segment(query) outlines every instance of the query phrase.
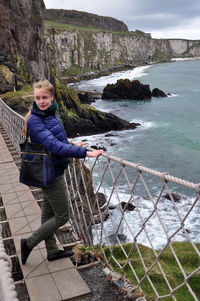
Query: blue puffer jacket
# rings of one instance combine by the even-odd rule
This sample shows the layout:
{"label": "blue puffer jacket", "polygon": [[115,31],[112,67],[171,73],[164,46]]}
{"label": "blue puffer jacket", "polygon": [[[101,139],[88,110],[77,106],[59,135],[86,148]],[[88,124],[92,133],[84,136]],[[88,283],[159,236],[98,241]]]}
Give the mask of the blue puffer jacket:
{"label": "blue puffer jacket", "polygon": [[[73,145],[68,142],[64,128],[62,124],[55,111],[56,110],[50,110],[42,111],[38,109],[35,103],[34,104],[31,113],[30,117],[28,119],[27,123],[28,133],[30,137],[32,143],[40,143],[48,150],[54,155],[55,161],[55,168],[56,166],[55,173],[56,177],[64,173],[64,169],[69,161],[69,157],[80,158],[86,158],[86,148]],[[55,103],[53,103],[53,104],[55,108]]]}

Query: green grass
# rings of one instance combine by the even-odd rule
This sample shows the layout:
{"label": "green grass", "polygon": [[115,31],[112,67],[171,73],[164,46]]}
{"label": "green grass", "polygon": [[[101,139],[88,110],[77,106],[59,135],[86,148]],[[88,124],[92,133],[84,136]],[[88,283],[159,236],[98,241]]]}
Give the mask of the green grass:
{"label": "green grass", "polygon": [[72,110],[67,110],[67,114],[69,118],[77,119],[76,118],[78,117],[75,111],[71,109]]}
{"label": "green grass", "polygon": [[63,72],[63,76],[76,76],[89,72],[93,71],[92,70],[92,69],[87,67],[83,68],[79,67],[78,65],[74,64]]}
{"label": "green grass", "polygon": [[78,30],[81,32],[110,32],[116,35],[125,36],[142,36],[142,34],[138,34],[137,32],[119,31],[112,31],[107,29],[99,28],[89,25],[84,25],[80,26],[80,25],[67,24],[54,21],[50,20],[45,20],[44,22],[45,28],[46,30],[54,28],[55,29],[65,30],[72,31]]}
{"label": "green grass", "polygon": [[152,60],[154,61],[158,60],[157,61],[165,60],[168,59],[168,58],[165,52],[163,52],[158,49],[156,49],[155,52],[152,57]]}
{"label": "green grass", "polygon": [[[183,282],[184,278],[179,266],[174,257],[169,246],[160,257],[159,263],[160,261],[161,268],[157,263],[148,273],[149,277],[151,280],[159,295],[164,295],[169,293],[170,291],[161,271],[162,268],[172,288],[173,289]],[[184,242],[177,242],[172,244],[174,250],[184,270],[186,275],[188,275],[200,266],[200,258],[190,243]],[[134,247],[131,251],[132,244],[125,244],[124,249],[128,255],[130,251],[129,260],[140,281],[145,274],[145,270],[140,258],[138,250]],[[133,272],[127,262],[124,254],[120,247],[116,246],[113,251],[114,256],[123,268],[126,276],[132,284],[133,286],[137,286],[137,281]],[[151,248],[146,247],[142,245],[138,245],[140,251],[144,260],[145,265],[147,269],[153,264],[156,258]],[[176,291],[174,295],[178,301],[193,301],[194,299],[190,293],[186,285]],[[198,272],[189,279],[188,283],[200,301],[200,272]],[[156,296],[147,278],[146,277],[142,283],[141,287],[146,296],[148,301],[153,300]],[[109,263],[110,263],[116,272],[121,273],[121,270],[114,260],[110,256],[110,251],[108,247],[105,247],[105,252],[108,258],[110,257]],[[169,301],[173,301],[172,297],[167,297],[162,300]],[[195,246],[200,250],[200,244]],[[159,255],[159,249],[156,254]]]}
{"label": "green grass", "polygon": [[92,26],[82,26],[67,24],[62,23],[49,20],[45,20],[44,25],[45,23],[45,29],[57,28],[58,29],[64,30],[73,31],[77,29],[81,31],[85,31],[100,32],[102,31],[102,29],[96,28]]}
{"label": "green grass", "polygon": [[27,104],[30,104],[32,102],[33,98],[33,90],[32,85],[25,85],[18,91],[10,91],[1,95],[0,96],[0,97],[8,99],[9,101],[13,103],[22,101]]}

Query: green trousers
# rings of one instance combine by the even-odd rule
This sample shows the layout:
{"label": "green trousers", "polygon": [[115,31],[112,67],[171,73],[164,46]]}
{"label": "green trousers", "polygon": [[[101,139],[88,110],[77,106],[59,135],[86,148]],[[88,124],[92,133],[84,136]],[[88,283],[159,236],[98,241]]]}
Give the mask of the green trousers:
{"label": "green trousers", "polygon": [[31,236],[27,238],[27,246],[31,249],[35,247],[39,243],[45,239],[45,243],[48,255],[55,254],[58,250],[58,248],[54,234],[57,229],[68,221],[69,217],[69,212],[67,195],[66,188],[64,180],[64,176],[63,175],[56,178],[53,186],[48,187],[46,188],[42,188],[43,192],[43,201],[41,221],[41,225]]}

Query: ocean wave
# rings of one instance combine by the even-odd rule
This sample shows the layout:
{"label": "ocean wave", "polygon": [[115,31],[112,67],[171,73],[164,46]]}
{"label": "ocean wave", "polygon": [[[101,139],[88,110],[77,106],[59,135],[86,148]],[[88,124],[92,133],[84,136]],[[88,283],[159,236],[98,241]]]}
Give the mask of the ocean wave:
{"label": "ocean wave", "polygon": [[133,119],[135,120],[131,120],[131,123],[140,123],[141,125],[141,126],[137,128],[141,130],[141,129],[145,130],[143,129],[148,129],[156,127],[158,125],[154,122],[150,121],[145,121],[139,120]]}
{"label": "ocean wave", "polygon": [[185,61],[192,60],[196,60],[200,59],[200,57],[195,57],[191,58],[173,58],[172,61]]}
{"label": "ocean wave", "polygon": [[144,122],[143,121],[142,126],[144,129],[148,129],[151,128],[156,127],[156,123],[154,122]]}
{"label": "ocean wave", "polygon": [[[119,204],[119,198],[121,202],[128,202],[130,195],[126,194],[122,188],[117,194],[119,195],[112,194],[112,198],[110,200],[110,204],[115,205],[116,209],[112,211],[112,215],[108,220],[104,222],[104,226],[108,235],[112,235],[117,230],[120,222],[121,225],[118,233],[123,234],[127,242],[133,241],[133,237],[137,236],[137,242],[150,247],[158,249],[166,245],[168,239],[167,238],[166,233],[173,236],[172,241],[185,241],[188,239],[184,230],[185,228],[194,242],[199,242],[199,239],[196,234],[199,228],[198,217],[198,212],[199,208],[197,205],[186,219],[184,223],[184,229],[183,229],[176,233],[177,230],[180,226],[181,222],[177,214],[176,210],[179,211],[179,215],[183,218],[187,215],[189,209],[194,201],[194,198],[187,197],[182,194],[183,201],[179,203],[176,203],[176,209],[174,211],[174,204],[170,201],[162,197],[157,205],[157,213],[153,213],[154,209],[154,204],[148,199],[135,195],[134,198],[133,203],[137,208],[133,211],[126,211],[124,214],[124,218],[126,219],[126,223],[121,223],[121,210]],[[146,222],[145,227],[145,231],[140,232],[145,220]],[[158,196],[153,196],[154,202],[156,202]],[[94,240],[98,239],[94,233]],[[103,237],[103,242],[106,243],[105,237]],[[184,204],[188,206],[183,206]]]}
{"label": "ocean wave", "polygon": [[167,96],[170,97],[176,97],[180,95],[175,93],[171,93]]}
{"label": "ocean wave", "polygon": [[110,84],[114,84],[116,83],[118,79],[126,79],[133,80],[149,74],[145,72],[147,69],[151,67],[151,65],[147,65],[149,66],[142,66],[131,69],[124,71],[116,72],[109,75],[98,78],[85,81],[81,81],[77,86],[79,89],[83,89],[83,90],[87,88],[88,91],[92,91],[95,90],[100,91],[102,92],[104,87],[109,83]]}

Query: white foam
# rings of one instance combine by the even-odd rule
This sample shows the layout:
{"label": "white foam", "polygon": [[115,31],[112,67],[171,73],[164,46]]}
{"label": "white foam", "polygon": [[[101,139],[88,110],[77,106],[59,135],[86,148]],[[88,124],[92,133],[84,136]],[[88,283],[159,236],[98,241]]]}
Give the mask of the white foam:
{"label": "white foam", "polygon": [[148,129],[153,128],[157,126],[155,122],[149,121],[145,121],[135,119],[131,120],[131,123],[139,123],[142,125],[137,128],[141,130],[141,129],[145,130],[143,129]]}
{"label": "white foam", "polygon": [[167,96],[170,97],[176,97],[180,95],[175,93],[171,93]]}
{"label": "white foam", "polygon": [[[175,233],[180,226],[180,221],[177,215],[176,209],[179,211],[179,215],[183,218],[187,215],[184,224],[184,228],[190,230],[190,237],[194,242],[199,243],[199,234],[198,236],[200,226],[199,223],[199,213],[200,205],[197,203],[192,212],[187,216],[188,212],[195,199],[186,196],[182,193],[182,202],[174,204],[170,201],[164,198],[161,198],[157,205],[157,212],[159,215],[159,220],[156,213],[151,214],[154,210],[154,204],[157,200],[159,193],[159,189],[155,194],[154,203],[149,199],[144,198],[134,193],[134,198],[131,203],[137,207],[134,211],[127,211],[123,214],[127,222],[121,222],[121,211],[119,207],[119,202],[129,202],[130,195],[127,191],[127,185],[124,184],[117,188],[117,194],[112,192],[111,186],[106,188],[106,193],[107,197],[112,196],[110,199],[110,204],[117,206],[116,209],[112,210],[112,216],[104,224],[105,230],[108,236],[114,232],[118,227],[120,222],[120,229],[119,233],[124,234],[127,238],[127,242],[133,241],[134,237],[138,234],[137,238],[137,242],[156,249],[162,248],[167,242],[167,237],[164,231],[168,232],[168,236],[173,235],[173,241],[186,241],[187,237],[185,231],[181,230],[175,235]],[[146,220],[147,222],[145,226],[146,231],[141,231],[142,223]],[[97,238],[95,233],[93,231],[94,236],[94,240],[97,244]],[[103,234],[103,243],[107,243]],[[99,234],[100,236],[101,227],[99,227]],[[162,220],[162,224],[160,223],[160,219]],[[147,238],[146,232],[149,234]],[[174,210],[174,205],[177,208]]]}
{"label": "white foam", "polygon": [[83,89],[86,85],[87,86],[87,90],[95,90],[95,87],[98,91],[99,90],[98,88],[102,87],[102,90],[108,83],[110,84],[114,84],[116,83],[118,79],[127,79],[132,80],[147,75],[147,72],[145,72],[147,69],[151,67],[151,65],[147,65],[149,66],[143,66],[137,67],[133,69],[130,69],[126,71],[122,71],[113,73],[111,75],[105,76],[98,78],[90,80],[84,81],[82,81],[77,85],[79,89]]}
{"label": "white foam", "polygon": [[143,122],[142,127],[146,129],[147,129],[151,128],[156,127],[156,123],[152,122]]}
{"label": "white foam", "polygon": [[200,59],[200,57],[195,57],[191,58],[173,58],[172,61],[185,61],[192,60],[196,60]]}

